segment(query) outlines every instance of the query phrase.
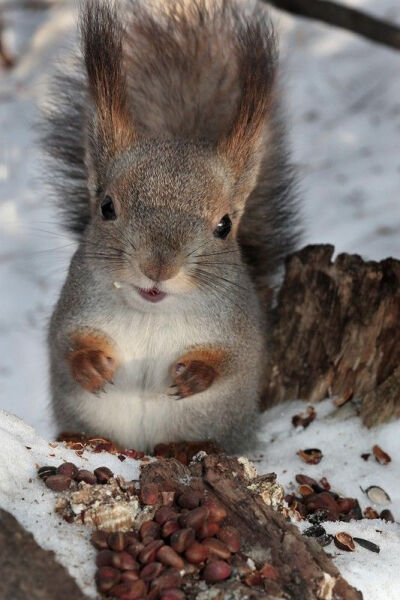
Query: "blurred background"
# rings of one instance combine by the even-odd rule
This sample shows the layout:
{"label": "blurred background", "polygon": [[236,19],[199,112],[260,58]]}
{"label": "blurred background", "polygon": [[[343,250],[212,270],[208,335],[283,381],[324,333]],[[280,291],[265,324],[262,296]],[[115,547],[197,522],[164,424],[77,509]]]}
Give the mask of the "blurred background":
{"label": "blurred background", "polygon": [[[299,171],[305,242],[333,242],[337,251],[356,252],[371,260],[400,255],[400,52],[375,44],[348,32],[272,9],[281,44],[281,71],[294,161]],[[49,200],[49,193],[41,177],[43,167],[34,129],[38,108],[45,99],[48,79],[56,63],[73,46],[76,35],[76,5],[68,0],[0,0],[1,38],[6,53],[0,71],[0,407],[20,416],[46,436],[54,434],[48,408],[48,382],[45,338],[47,323],[75,246],[72,240],[57,227],[57,219]],[[341,0],[345,5],[362,9],[400,25],[400,0]]]}

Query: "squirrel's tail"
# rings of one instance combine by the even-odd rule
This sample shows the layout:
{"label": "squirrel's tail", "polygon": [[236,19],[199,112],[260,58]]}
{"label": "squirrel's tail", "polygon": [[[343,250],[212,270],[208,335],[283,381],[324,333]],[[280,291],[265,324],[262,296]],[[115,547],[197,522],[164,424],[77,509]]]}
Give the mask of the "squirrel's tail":
{"label": "squirrel's tail", "polygon": [[45,166],[45,177],[55,198],[55,202],[61,214],[61,219],[65,228],[79,238],[83,233],[90,221],[90,200],[88,188],[88,173],[85,161],[86,93],[86,80],[80,62],[74,57],[71,61],[67,72],[59,70],[52,80],[46,105],[42,112],[42,117],[39,125],[40,141],[46,157]]}

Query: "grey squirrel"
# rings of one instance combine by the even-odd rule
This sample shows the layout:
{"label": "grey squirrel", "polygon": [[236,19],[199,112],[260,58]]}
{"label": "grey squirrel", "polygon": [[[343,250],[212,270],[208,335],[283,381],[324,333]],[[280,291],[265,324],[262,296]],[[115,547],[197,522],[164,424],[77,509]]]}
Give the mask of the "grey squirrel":
{"label": "grey squirrel", "polygon": [[256,428],[263,370],[267,357],[268,328],[265,319],[264,298],[285,254],[293,249],[297,234],[293,171],[288,158],[277,83],[277,53],[273,30],[264,6],[232,0],[166,0],[159,2],[132,0],[118,7],[109,1],[89,0],[82,5],[80,21],[82,52],[70,72],[62,72],[56,77],[51,108],[45,117],[43,145],[50,158],[49,170],[67,228],[78,237],[79,243],[51,320],[48,337],[53,411],[59,428],[109,437],[122,445],[148,451],[161,442],[215,440],[228,451],[237,451],[252,441]]}

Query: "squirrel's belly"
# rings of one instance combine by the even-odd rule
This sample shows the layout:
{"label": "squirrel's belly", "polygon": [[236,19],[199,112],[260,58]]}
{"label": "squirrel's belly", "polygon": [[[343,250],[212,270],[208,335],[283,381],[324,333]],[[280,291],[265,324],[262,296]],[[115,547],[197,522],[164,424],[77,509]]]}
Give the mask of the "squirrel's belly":
{"label": "squirrel's belly", "polygon": [[151,317],[138,313],[128,326],[123,326],[119,323],[117,328],[110,325],[105,331],[115,343],[119,354],[120,366],[114,377],[114,391],[124,394],[134,394],[141,398],[168,393],[168,388],[172,384],[170,370],[174,363],[193,346],[216,343],[216,331],[209,332],[194,319],[190,323],[184,316],[163,314]]}
{"label": "squirrel's belly", "polygon": [[134,393],[124,393],[114,389],[95,398],[80,398],[80,410],[81,416],[88,425],[88,431],[96,435],[101,435],[109,438],[127,448],[132,448],[148,452],[152,451],[155,445],[162,442],[185,440],[184,428],[180,426],[180,413],[185,410],[184,403],[165,394],[144,398]]}
{"label": "squirrel's belly", "polygon": [[212,342],[205,335],[204,330],[200,331],[195,324],[189,326],[160,320],[148,324],[137,321],[132,328],[118,329],[109,328],[106,332],[115,342],[120,354],[120,364],[112,385],[107,384],[104,391],[96,395],[84,392],[72,403],[79,414],[80,421],[85,423],[87,431],[110,438],[124,446],[147,451],[152,450],[155,444],[166,441],[177,441],[186,437],[180,426],[181,416],[185,409],[184,403],[168,395],[172,381],[170,374],[170,369],[180,356],[194,345]]}

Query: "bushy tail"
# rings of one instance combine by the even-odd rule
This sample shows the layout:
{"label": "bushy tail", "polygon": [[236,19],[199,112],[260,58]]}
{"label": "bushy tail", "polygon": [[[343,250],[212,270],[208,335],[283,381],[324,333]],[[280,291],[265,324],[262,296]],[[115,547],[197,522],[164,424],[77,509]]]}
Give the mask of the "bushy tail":
{"label": "bushy tail", "polygon": [[69,65],[68,72],[60,71],[54,76],[50,86],[48,98],[39,124],[40,142],[46,158],[45,165],[45,177],[51,187],[55,203],[60,213],[62,224],[77,237],[81,236],[90,221],[90,201],[88,187],[88,173],[85,162],[86,92],[87,83],[79,60],[74,60],[73,65]]}

